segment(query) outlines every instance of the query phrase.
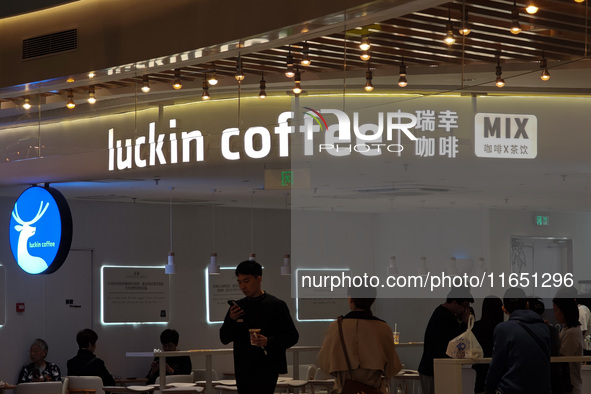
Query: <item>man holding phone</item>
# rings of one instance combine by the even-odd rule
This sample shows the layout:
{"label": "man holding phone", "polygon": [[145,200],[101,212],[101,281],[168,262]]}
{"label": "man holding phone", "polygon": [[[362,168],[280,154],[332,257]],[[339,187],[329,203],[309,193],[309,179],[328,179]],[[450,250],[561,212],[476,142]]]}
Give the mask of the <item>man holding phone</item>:
{"label": "man holding phone", "polygon": [[263,291],[261,286],[262,280],[262,266],[255,261],[249,260],[241,263],[237,266],[235,273],[239,286],[245,297],[237,301],[232,302],[220,330],[220,338],[223,345],[233,342],[234,356],[234,365],[238,391],[241,394],[272,394],[276,386],[278,375],[287,372],[286,350],[297,343],[299,335],[291,317],[289,310],[285,302]]}

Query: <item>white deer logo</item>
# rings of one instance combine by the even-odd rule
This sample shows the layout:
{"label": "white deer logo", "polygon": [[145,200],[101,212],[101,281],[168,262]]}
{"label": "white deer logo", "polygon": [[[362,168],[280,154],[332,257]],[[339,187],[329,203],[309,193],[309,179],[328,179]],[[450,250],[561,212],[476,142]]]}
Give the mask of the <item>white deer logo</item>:
{"label": "white deer logo", "polygon": [[16,203],[12,215],[12,216],[19,224],[14,227],[20,233],[19,235],[17,252],[18,258],[18,263],[27,273],[36,274],[42,272],[47,269],[48,265],[43,258],[30,255],[28,248],[28,240],[36,231],[36,227],[30,226],[37,222],[45,213],[49,205],[47,202],[43,209],[43,201],[41,201],[38,213],[36,215],[33,219],[27,222],[21,219],[17,209],[17,205]]}

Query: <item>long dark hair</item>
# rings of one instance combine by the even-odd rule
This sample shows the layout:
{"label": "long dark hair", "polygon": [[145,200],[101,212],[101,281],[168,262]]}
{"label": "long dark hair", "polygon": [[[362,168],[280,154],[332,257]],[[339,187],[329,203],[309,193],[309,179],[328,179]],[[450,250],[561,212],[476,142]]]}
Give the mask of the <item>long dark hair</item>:
{"label": "long dark hair", "polygon": [[579,312],[576,300],[573,298],[554,298],[552,302],[557,306],[564,315],[565,323],[568,328],[575,327],[579,326],[581,324],[579,321]]}
{"label": "long dark hair", "polygon": [[481,319],[482,323],[492,331],[497,324],[503,322],[504,318],[504,313],[502,309],[503,303],[499,297],[495,296],[487,296],[483,301]]}

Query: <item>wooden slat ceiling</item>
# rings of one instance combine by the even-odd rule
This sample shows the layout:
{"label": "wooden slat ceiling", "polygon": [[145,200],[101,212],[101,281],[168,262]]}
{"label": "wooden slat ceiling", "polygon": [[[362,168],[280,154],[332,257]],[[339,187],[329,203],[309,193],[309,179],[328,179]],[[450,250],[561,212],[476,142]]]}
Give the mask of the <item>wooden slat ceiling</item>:
{"label": "wooden slat ceiling", "polygon": [[[522,32],[516,35],[510,33],[511,13],[515,3],[511,0],[475,0],[471,1],[453,1],[437,7],[421,10],[393,19],[378,21],[368,26],[359,26],[349,31],[307,39],[312,64],[305,68],[306,75],[315,74],[314,79],[322,79],[325,74],[344,70],[351,71],[367,69],[368,64],[360,59],[359,41],[363,33],[367,33],[371,42],[371,57],[370,64],[372,68],[397,70],[402,59],[409,66],[423,67],[428,66],[496,64],[498,57],[502,64],[521,63],[537,63],[544,55],[550,64],[586,58],[589,45],[589,14],[587,2],[577,3],[573,0],[535,0],[540,9],[533,16],[525,12],[526,0],[517,1]],[[258,52],[242,53],[243,70],[247,76],[248,83],[258,83],[262,71],[266,76],[284,73],[286,66],[286,56],[291,49],[296,65],[302,58],[303,41]],[[211,63],[190,65],[181,68],[182,81],[199,81],[214,68],[218,76],[233,76],[236,71],[236,56]],[[117,79],[115,75],[112,81],[95,85],[96,89],[116,90],[121,87],[132,88],[139,82],[131,78]],[[163,83],[171,84],[174,78],[174,69],[148,74],[151,84]],[[449,47],[443,40],[448,19],[453,23],[456,42]],[[462,15],[466,15],[472,33],[462,37],[458,32],[462,19]],[[88,86],[78,86],[74,93],[88,92]],[[67,96],[67,90],[60,90],[54,93]]]}

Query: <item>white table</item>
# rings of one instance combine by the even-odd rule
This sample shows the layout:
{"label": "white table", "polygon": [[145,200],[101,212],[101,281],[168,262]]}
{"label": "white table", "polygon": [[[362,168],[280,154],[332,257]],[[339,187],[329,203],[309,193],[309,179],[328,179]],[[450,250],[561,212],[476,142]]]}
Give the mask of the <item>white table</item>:
{"label": "white table", "polygon": [[[230,348],[223,348],[221,349],[196,349],[184,351],[158,352],[148,353],[151,357],[159,357],[160,391],[162,392],[166,384],[165,358],[168,357],[189,355],[187,356],[200,355],[205,356],[206,382],[206,391],[211,392],[213,388],[212,379],[213,362],[212,361],[214,355],[232,354],[233,350]],[[314,351],[318,352],[320,350],[320,346],[295,346],[286,350],[288,353],[292,353],[293,375],[293,379],[299,379],[299,353],[305,351]],[[132,353],[127,353],[128,356],[145,356],[146,353],[140,352],[136,352]]]}
{"label": "white table", "polygon": [[[125,356],[132,357],[159,357],[160,392],[166,385],[165,357],[201,355],[205,357],[206,381],[206,388],[210,393],[213,388],[212,382],[213,356],[233,353],[232,348],[222,348],[218,349],[196,349],[183,351],[155,352],[128,352]],[[306,352],[311,351],[318,352],[321,346],[295,346],[287,349],[287,353],[292,353],[293,379],[298,380],[299,378],[300,352]],[[410,342],[397,344],[396,347],[404,348],[407,347],[423,347],[423,342]]]}
{"label": "white table", "polygon": [[[490,363],[491,358],[483,358],[479,359],[434,359],[434,376],[435,394],[455,394],[462,393],[462,366],[468,364],[483,364]],[[562,356],[560,357],[551,357],[551,362],[591,362],[591,356]]]}

